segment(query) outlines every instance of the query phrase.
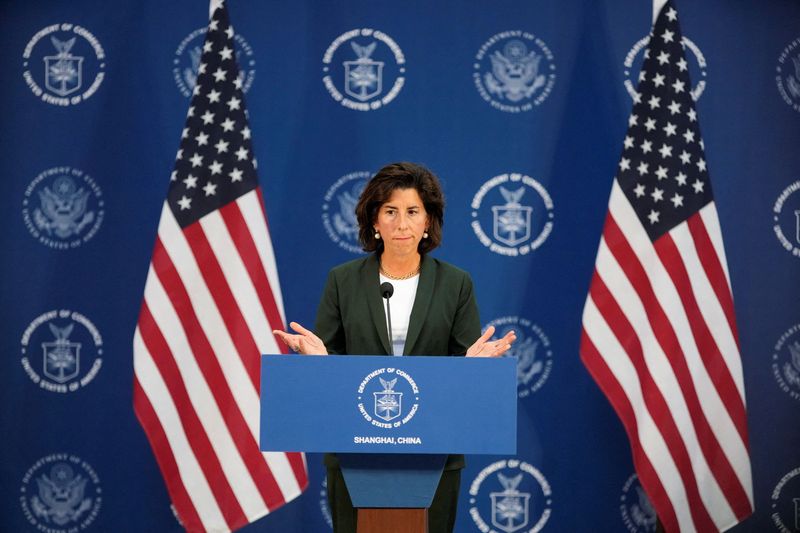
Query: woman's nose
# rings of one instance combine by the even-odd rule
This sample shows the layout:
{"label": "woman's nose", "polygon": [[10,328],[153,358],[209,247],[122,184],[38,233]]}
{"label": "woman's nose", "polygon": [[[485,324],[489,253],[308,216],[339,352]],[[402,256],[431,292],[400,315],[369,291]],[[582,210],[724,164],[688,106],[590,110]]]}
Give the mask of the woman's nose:
{"label": "woman's nose", "polygon": [[401,213],[398,217],[398,227],[402,229],[406,228],[408,225],[408,216],[405,214]]}

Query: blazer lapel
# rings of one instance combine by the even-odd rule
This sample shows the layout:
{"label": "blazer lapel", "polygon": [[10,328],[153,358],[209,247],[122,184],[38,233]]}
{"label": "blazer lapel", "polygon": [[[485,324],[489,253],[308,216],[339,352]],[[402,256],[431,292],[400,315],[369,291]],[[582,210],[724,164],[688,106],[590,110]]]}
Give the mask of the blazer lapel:
{"label": "blazer lapel", "polygon": [[[371,318],[376,329],[376,332],[385,351],[385,356],[394,353],[389,342],[387,328],[387,324],[382,297],[380,292],[379,273],[379,265],[377,257],[373,254],[367,258],[364,264],[364,270],[361,279],[366,296]],[[378,354],[365,354],[368,355],[380,355]]]}
{"label": "blazer lapel", "polygon": [[404,355],[408,355],[417,340],[423,324],[426,318],[435,288],[435,284],[437,265],[435,261],[423,255],[420,271],[420,277],[411,314],[404,351]]}

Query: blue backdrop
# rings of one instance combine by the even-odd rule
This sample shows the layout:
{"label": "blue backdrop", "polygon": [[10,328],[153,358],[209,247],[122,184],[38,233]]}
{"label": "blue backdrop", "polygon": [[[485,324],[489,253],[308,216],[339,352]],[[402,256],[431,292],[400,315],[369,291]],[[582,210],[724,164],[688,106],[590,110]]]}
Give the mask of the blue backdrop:
{"label": "blue backdrop", "polygon": [[[330,2],[233,0],[230,5],[259,168],[288,318],[311,325],[328,268],[358,255],[350,210],[367,176],[388,162],[407,159],[427,165],[440,175],[447,199],[443,246],[434,254],[469,271],[475,280],[482,321],[519,331],[519,454],[514,457],[470,457],[463,478],[457,531],[653,531],[652,512],[640,493],[622,426],[578,359],[581,315],[618,159],[651,18],[649,1],[621,0]],[[0,528],[4,531],[179,531],[157,465],[132,410],[132,339],[159,216],[187,110],[208,11],[205,1],[65,1],[4,2],[1,9],[0,174],[6,186],[0,198],[0,322],[2,350],[0,373]],[[722,226],[740,331],[749,417],[756,512],[737,532],[800,531],[800,54],[800,3],[789,1],[704,1],[678,3],[710,171]],[[310,485],[302,497],[246,529],[265,532],[328,531],[321,456],[309,455]],[[87,504],[55,511],[37,498],[41,476],[59,474],[64,481],[84,479]],[[526,509],[513,521],[492,525],[493,495],[504,489],[499,478],[520,475]],[[522,223],[511,227],[501,217],[512,200],[526,209]],[[79,365],[64,367],[45,358],[56,349],[78,356]],[[534,73],[517,85],[502,74],[525,63]],[[361,65],[369,83],[345,76]]]}

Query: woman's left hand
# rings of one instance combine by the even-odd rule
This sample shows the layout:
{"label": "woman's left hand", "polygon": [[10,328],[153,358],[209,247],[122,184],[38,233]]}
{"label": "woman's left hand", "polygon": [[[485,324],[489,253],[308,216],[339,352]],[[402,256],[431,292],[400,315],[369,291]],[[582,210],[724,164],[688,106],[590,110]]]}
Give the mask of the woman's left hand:
{"label": "woman's left hand", "polygon": [[495,326],[489,326],[482,336],[476,340],[474,344],[467,350],[466,357],[497,357],[502,355],[510,348],[512,343],[517,339],[514,330],[510,331],[501,339],[493,341],[489,341],[495,331]]}
{"label": "woman's left hand", "polygon": [[295,322],[290,322],[289,326],[298,334],[292,334],[279,330],[273,330],[273,334],[280,338],[292,351],[304,355],[328,355],[327,349],[321,339],[312,332]]}

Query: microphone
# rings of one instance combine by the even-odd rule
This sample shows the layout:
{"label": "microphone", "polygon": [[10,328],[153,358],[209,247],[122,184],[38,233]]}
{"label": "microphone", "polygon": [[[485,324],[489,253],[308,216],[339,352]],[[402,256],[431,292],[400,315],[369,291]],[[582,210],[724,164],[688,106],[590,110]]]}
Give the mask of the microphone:
{"label": "microphone", "polygon": [[388,300],[393,294],[394,289],[393,285],[389,282],[385,282],[380,285],[381,293],[383,297],[384,298]]}
{"label": "microphone", "polygon": [[394,356],[394,349],[390,309],[389,300],[393,294],[394,288],[392,284],[388,282],[383,282],[380,286],[381,293],[383,298],[386,299],[386,305],[388,328],[388,336],[392,353]]}

